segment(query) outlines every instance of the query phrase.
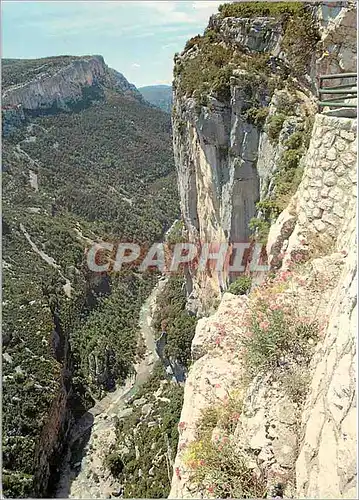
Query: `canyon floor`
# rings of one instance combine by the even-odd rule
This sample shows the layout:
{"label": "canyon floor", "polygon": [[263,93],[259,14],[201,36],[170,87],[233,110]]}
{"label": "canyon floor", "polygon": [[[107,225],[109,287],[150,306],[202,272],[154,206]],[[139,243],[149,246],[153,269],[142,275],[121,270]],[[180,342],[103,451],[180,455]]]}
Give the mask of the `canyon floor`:
{"label": "canyon floor", "polygon": [[139,387],[149,378],[155,362],[158,358],[155,347],[154,331],[152,327],[152,320],[158,294],[162,291],[166,283],[167,279],[160,279],[158,283],[142,307],[140,315],[139,326],[146,348],[146,352],[141,362],[135,366],[136,376],[128,379],[126,384],[96,403],[96,405],[85,414],[72,431],[73,441],[63,465],[59,482],[56,493],[56,498],[108,498],[119,490],[120,485],[115,483],[108,470],[104,469],[103,461],[111,445],[115,440],[115,417],[120,417],[126,403],[136,392]]}

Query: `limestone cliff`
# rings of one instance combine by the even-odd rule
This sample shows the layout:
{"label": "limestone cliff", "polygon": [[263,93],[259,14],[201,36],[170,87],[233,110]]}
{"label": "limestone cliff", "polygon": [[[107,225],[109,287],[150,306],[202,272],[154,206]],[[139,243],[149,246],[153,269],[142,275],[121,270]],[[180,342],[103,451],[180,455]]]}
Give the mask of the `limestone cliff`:
{"label": "limestone cliff", "polygon": [[[38,65],[41,60],[34,60],[34,68],[27,70],[23,78],[21,71],[14,73],[13,78],[4,82],[2,98],[4,134],[6,134],[21,123],[27,115],[32,114],[46,113],[57,110],[68,110],[74,106],[84,104],[87,98],[97,99],[101,97],[104,87],[116,88],[122,93],[141,101],[144,99],[134,85],[130,84],[122,74],[110,68],[106,65],[102,56],[95,55],[82,57],[62,56],[44,59],[42,64]],[[15,69],[17,65],[11,60]]]}
{"label": "limestone cliff", "polygon": [[[189,41],[184,51],[175,57],[173,121],[174,151],[178,173],[181,208],[190,242],[247,242],[251,233],[250,221],[259,217],[271,222],[266,205],[258,207],[257,202],[266,200],[275,190],[275,176],[281,170],[290,170],[293,160],[298,163],[307,147],[314,115],[317,110],[315,92],[317,75],[327,69],[344,72],[352,70],[355,57],[355,8],[351,6],[346,9],[310,9],[296,25],[295,19],[289,25],[276,17],[229,17],[222,13],[212,17],[203,37],[196,37]],[[213,301],[234,278],[223,273],[192,273],[188,278],[188,288],[193,310],[209,310]],[[301,180],[299,174],[295,174],[296,179],[288,185],[277,187],[279,203],[274,209],[282,211]],[[294,30],[300,30],[301,23],[305,24],[308,40],[303,44],[300,31],[297,39]],[[345,30],[348,36],[343,40],[340,34]],[[252,225],[260,225],[255,219]]]}
{"label": "limestone cliff", "polygon": [[[350,1],[345,8],[315,7],[306,10],[318,31],[313,56],[305,61],[305,69],[299,75],[288,42],[288,20],[284,23],[275,14],[257,17],[242,8],[243,17],[233,15],[235,7],[212,17],[203,39],[194,38],[175,62],[175,89],[173,119],[175,156],[178,172],[182,214],[190,242],[244,242],[252,236],[265,243],[271,275],[260,279],[247,295],[237,296],[224,292],[235,278],[225,273],[189,271],[188,276],[189,306],[200,314],[211,312],[214,297],[222,299],[216,313],[199,320],[192,345],[193,363],[186,383],[183,409],[179,426],[180,436],[170,498],[277,497],[356,498],[356,372],[355,368],[356,348],[356,119],[317,112],[315,76],[324,72],[350,72],[355,60],[355,6]],[[229,50],[227,88],[217,84],[217,75],[213,73],[212,87],[199,79],[194,85],[185,72],[203,59],[210,68],[211,58],[221,57],[218,46]],[[266,69],[255,70],[265,60]]]}

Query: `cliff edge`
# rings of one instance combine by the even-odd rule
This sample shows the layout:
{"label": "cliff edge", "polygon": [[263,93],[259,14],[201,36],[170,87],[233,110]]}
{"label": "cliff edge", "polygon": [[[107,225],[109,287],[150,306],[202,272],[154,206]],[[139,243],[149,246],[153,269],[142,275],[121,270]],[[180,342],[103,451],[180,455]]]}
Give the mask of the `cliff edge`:
{"label": "cliff edge", "polygon": [[173,113],[174,144],[183,219],[190,242],[246,242],[250,239],[265,244],[269,267],[268,273],[245,275],[253,283],[237,295],[227,292],[240,289],[244,277],[208,270],[201,273],[192,268],[188,274],[188,307],[200,316],[192,346],[193,363],[186,382],[183,407],[179,427],[180,436],[169,498],[232,498],[255,497],[316,498],[356,498],[356,310],[357,306],[356,237],[356,120],[318,111],[315,78],[325,72],[353,72],[356,6],[350,2],[346,8],[315,7],[296,3],[290,4],[225,5],[211,19],[203,37],[195,37],[175,59],[175,89]]}

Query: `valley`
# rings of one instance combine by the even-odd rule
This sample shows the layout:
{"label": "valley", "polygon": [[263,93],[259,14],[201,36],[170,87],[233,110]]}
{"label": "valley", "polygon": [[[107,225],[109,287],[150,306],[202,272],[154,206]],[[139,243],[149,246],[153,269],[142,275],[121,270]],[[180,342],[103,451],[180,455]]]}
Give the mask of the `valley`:
{"label": "valley", "polygon": [[[138,322],[142,305],[158,278],[153,274],[145,276],[126,271],[114,276],[92,273],[86,267],[85,250],[88,244],[107,239],[115,241],[136,241],[141,244],[159,241],[178,216],[177,192],[170,140],[170,120],[168,115],[145,104],[135,89],[106,66],[102,58],[50,58],[43,61],[8,61],[3,66],[5,100],[21,99],[24,109],[3,110],[3,250],[4,262],[3,291],[3,331],[5,362],[3,375],[5,416],[3,421],[5,440],[3,449],[4,489],[8,496],[48,495],[73,427],[84,412],[134,373],[134,366],[142,358]],[[57,80],[62,73],[61,86],[68,84],[59,102]],[[43,83],[42,102],[33,101],[33,94]],[[83,70],[93,85],[83,84]],[[35,84],[32,76],[39,70]]]}
{"label": "valley", "polygon": [[[333,5],[319,2],[233,2],[220,5],[201,34],[192,36],[173,57],[173,85],[154,85],[136,88],[123,74],[107,65],[102,55],[65,56],[3,60],[2,160],[3,298],[3,496],[11,498],[357,498],[356,418],[357,302],[357,134],[356,3],[350,0]],[[168,259],[176,245],[182,244],[180,257],[199,250],[188,265],[163,269],[155,263]],[[153,244],[159,244],[147,269],[136,267]],[[117,245],[122,243],[140,249],[134,260]],[[172,3],[165,6],[167,16],[183,16]],[[142,67],[132,60],[129,67],[134,73]],[[226,248],[225,258],[211,249]],[[237,251],[242,252],[238,268],[234,264]],[[149,45],[154,34],[144,33]],[[127,265],[116,267],[123,257]]]}

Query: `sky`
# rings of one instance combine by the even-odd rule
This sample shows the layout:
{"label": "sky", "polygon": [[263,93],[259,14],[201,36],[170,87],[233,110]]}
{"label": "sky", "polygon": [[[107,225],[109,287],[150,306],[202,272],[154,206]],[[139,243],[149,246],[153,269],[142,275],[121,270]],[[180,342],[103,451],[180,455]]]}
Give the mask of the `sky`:
{"label": "sky", "polygon": [[224,1],[193,1],[189,0],[175,1],[89,1],[83,2],[74,0],[70,1],[2,1],[2,58],[35,58],[58,55],[76,55],[101,54],[109,66],[124,74],[127,79],[138,87],[155,84],[172,84],[173,53],[182,51],[187,40],[198,33],[202,34],[208,22],[210,15],[217,12],[218,6]]}

